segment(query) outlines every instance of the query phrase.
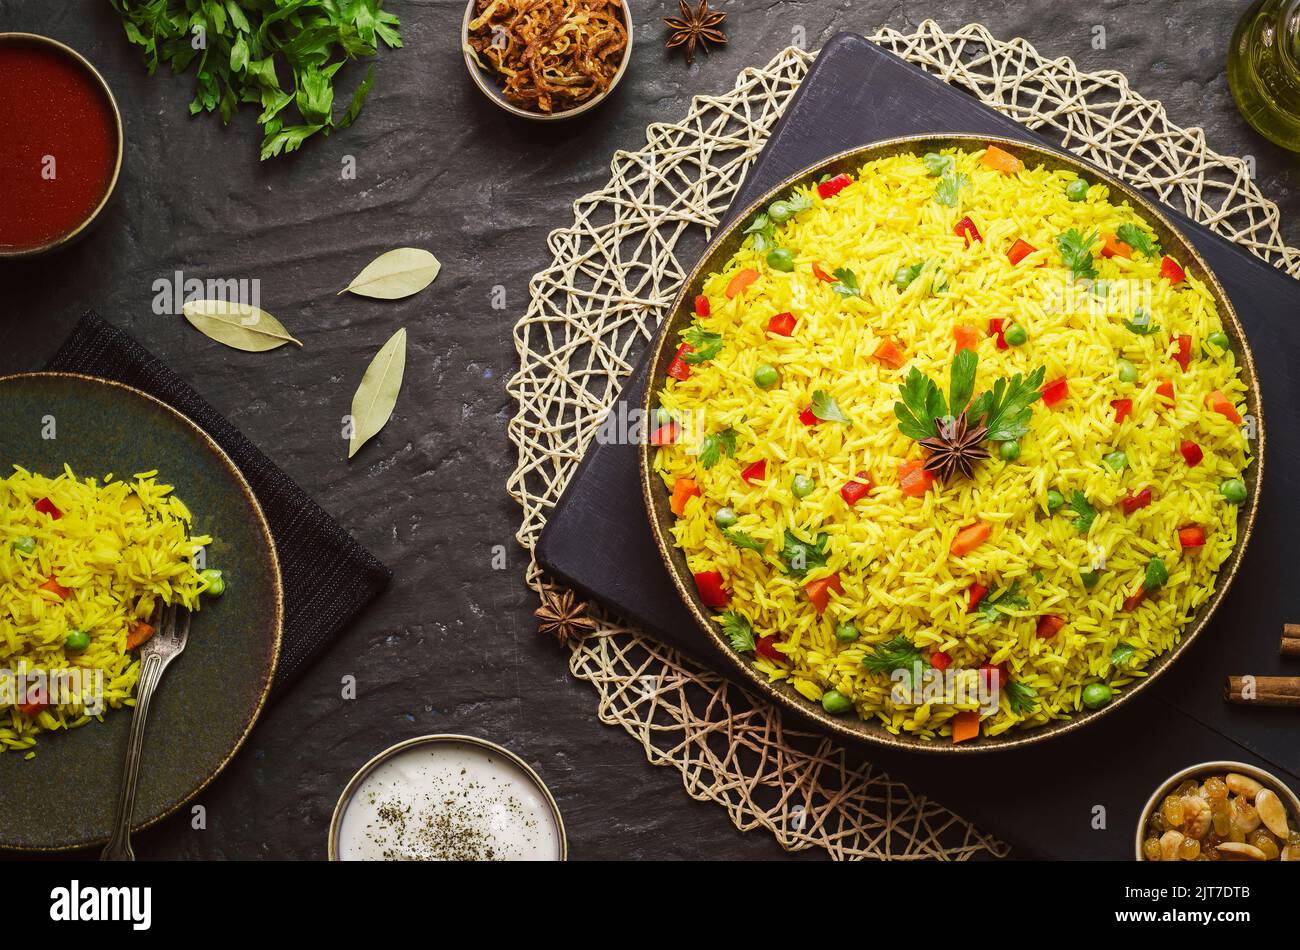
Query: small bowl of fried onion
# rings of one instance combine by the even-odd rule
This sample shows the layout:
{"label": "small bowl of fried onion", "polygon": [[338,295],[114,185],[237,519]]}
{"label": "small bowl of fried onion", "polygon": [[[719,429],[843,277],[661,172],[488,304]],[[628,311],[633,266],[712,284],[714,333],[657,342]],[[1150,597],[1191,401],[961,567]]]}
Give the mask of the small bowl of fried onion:
{"label": "small bowl of fried onion", "polygon": [[479,89],[501,108],[522,118],[547,120],[570,118],[593,108],[615,88],[626,70],[632,47],[631,15],[626,0],[469,0],[462,27],[462,47],[467,68]]}

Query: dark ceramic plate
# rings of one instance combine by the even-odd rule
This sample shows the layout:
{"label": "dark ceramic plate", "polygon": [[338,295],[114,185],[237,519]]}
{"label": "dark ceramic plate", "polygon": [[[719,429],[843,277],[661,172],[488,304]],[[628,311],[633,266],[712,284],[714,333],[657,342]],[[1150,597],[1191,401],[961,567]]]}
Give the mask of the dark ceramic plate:
{"label": "dark ceramic plate", "polygon": [[[194,531],[213,536],[207,563],[224,571],[228,585],[221,599],[209,599],[195,616],[186,651],[168,668],[151,705],[133,819],[136,829],[155,823],[196,795],[223,769],[244,741],[262,709],[279,654],[283,612],[281,578],[276,551],[260,507],[244,479],[224,452],[192,422],[151,396],[120,384],[71,374],[38,373],[0,378],[0,476],[10,475],[13,464],[53,477],[68,463],[78,477],[114,475],[119,479],[157,468],[160,480],[172,486],[194,515]],[[67,732],[41,734],[33,760],[14,752],[0,753],[0,846],[38,851],[89,846],[108,839],[132,713],[125,708],[106,711],[102,720]],[[56,439],[42,438],[46,417],[53,417]]]}

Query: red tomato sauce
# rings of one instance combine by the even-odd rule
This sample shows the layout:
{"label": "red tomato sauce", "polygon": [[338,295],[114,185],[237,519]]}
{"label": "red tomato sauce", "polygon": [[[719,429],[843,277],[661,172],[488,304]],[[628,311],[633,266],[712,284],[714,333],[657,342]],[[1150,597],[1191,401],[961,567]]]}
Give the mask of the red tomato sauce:
{"label": "red tomato sauce", "polygon": [[0,41],[0,247],[21,248],[39,247],[75,230],[92,214],[109,188],[117,161],[118,135],[113,110],[100,84],[79,62],[35,42]]}

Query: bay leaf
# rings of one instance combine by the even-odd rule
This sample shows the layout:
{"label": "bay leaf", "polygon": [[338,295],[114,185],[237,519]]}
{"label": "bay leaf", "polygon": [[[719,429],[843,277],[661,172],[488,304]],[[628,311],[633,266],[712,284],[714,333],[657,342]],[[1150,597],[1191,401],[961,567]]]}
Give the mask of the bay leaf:
{"label": "bay leaf", "polygon": [[441,264],[433,254],[420,248],[402,247],[382,254],[365,267],[340,294],[346,291],[359,295],[380,299],[398,299],[412,295],[424,289],[439,275]]}
{"label": "bay leaf", "polygon": [[402,327],[387,341],[370,363],[353,398],[351,412],[353,427],[349,447],[350,459],[367,441],[381,430],[391,417],[403,380],[406,352],[406,330]]}
{"label": "bay leaf", "polygon": [[206,336],[229,347],[249,352],[264,352],[292,342],[301,348],[302,343],[290,335],[283,325],[273,316],[261,309],[247,304],[220,300],[201,300],[184,302],[182,311],[187,321]]}

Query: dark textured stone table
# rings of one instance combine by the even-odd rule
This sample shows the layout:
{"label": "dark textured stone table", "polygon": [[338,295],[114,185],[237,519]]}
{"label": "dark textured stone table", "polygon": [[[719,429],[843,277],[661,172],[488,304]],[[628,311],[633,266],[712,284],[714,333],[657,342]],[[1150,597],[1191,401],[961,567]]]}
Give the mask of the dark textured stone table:
{"label": "dark textured stone table", "polygon": [[[465,74],[458,49],[460,2],[388,2],[402,18],[405,49],[380,55],[374,92],[358,124],[289,157],[259,164],[253,109],[224,129],[215,117],[190,118],[191,77],[146,76],[108,5],[98,0],[0,0],[0,29],[45,33],[76,47],[104,72],[122,107],[128,145],[117,204],[89,239],[54,258],[0,269],[0,374],[40,367],[87,305],[132,332],[179,371],[398,575],[389,593],[315,663],[265,716],[236,760],[200,799],[209,819],[203,831],[178,816],[139,837],[138,853],[155,858],[321,858],[333,803],[352,772],[372,754],[400,739],[430,732],[466,732],[504,743],[537,767],[560,801],[575,858],[780,858],[784,854],[768,835],[737,833],[721,808],[690,800],[673,770],[648,766],[637,743],[596,721],[594,690],[568,676],[565,654],[536,634],[522,551],[513,540],[519,512],[503,488],[515,458],[505,427],[515,408],[503,386],[516,364],[511,325],[527,304],[527,279],[550,260],[544,239],[577,197],[604,184],[612,151],[640,147],[646,124],[683,115],[693,94],[724,92],[742,67],[765,62],[802,30],[813,48],[841,29],[869,32],[882,23],[903,29],[931,16],[950,28],[981,20],[999,37],[1024,36],[1047,56],[1069,56],[1085,68],[1119,68],[1139,92],[1163,100],[1174,122],[1204,127],[1211,148],[1255,156],[1263,192],[1283,206],[1283,237],[1300,242],[1297,160],[1254,134],[1233,107],[1223,69],[1228,38],[1245,0],[1062,5],[1055,0],[895,2],[723,0],[730,45],[691,68],[661,48],[668,2],[633,0],[637,37],[630,71],[610,103],[574,123],[546,129],[514,120],[484,101]],[[152,313],[153,282],[178,270],[191,277],[259,279],[262,303],[307,345],[300,351],[242,354],[207,341],[177,317]],[[349,464],[339,427],[367,359],[399,325],[410,331],[406,383],[389,426]],[[333,294],[377,253],[402,244],[429,247],[444,263],[438,282],[420,296],[389,304]],[[341,700],[341,680],[357,677],[357,699]],[[1106,27],[1107,50],[1091,47],[1095,25]],[[510,553],[504,571],[491,566],[497,544]],[[495,285],[506,288],[507,309],[491,308]],[[356,157],[356,180],[340,176],[346,155]]]}

